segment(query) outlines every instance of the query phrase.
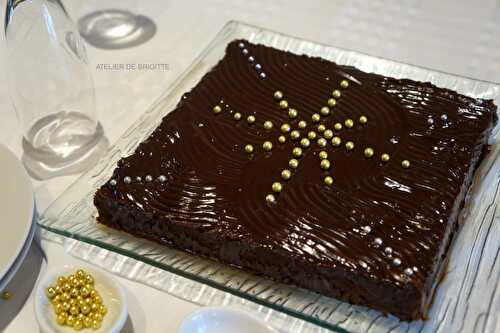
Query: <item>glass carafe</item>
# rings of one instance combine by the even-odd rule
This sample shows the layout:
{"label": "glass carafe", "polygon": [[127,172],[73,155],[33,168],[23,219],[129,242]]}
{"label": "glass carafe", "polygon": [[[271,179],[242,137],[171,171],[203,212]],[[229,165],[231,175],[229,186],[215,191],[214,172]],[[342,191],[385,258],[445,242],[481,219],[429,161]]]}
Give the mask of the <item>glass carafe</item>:
{"label": "glass carafe", "polygon": [[88,64],[85,47],[73,23],[59,0],[7,0],[5,28],[7,55],[6,57],[9,82],[9,92],[22,129],[23,162],[33,176],[40,179],[81,171],[96,160],[99,154],[107,145],[102,126],[99,122],[96,113],[94,87]]}

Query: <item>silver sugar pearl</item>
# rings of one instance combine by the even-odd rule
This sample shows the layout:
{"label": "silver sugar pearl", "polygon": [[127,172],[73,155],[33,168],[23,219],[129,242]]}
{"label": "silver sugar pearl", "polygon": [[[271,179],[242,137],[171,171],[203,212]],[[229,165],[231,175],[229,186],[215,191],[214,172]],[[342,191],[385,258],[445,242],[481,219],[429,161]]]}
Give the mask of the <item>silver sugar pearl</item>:
{"label": "silver sugar pearl", "polygon": [[418,272],[418,268],[415,266],[414,265],[413,270],[414,272]]}
{"label": "silver sugar pearl", "polygon": [[142,180],[143,179],[139,176],[137,176],[136,179],[137,182],[141,182]]}
{"label": "silver sugar pearl", "polygon": [[371,227],[367,225],[368,226],[363,226],[361,229],[364,231],[362,232],[369,233],[370,233],[372,229],[371,228]]}
{"label": "silver sugar pearl", "polygon": [[126,175],[123,179],[124,183],[126,184],[130,184],[131,182],[131,177],[127,176]]}
{"label": "silver sugar pearl", "polygon": [[261,70],[262,68],[263,67],[259,64],[256,64],[255,67],[256,70]]}
{"label": "silver sugar pearl", "polygon": [[158,177],[158,181],[161,183],[162,183],[166,182],[167,178],[165,175],[161,175]]}
{"label": "silver sugar pearl", "polygon": [[404,270],[404,274],[408,276],[412,276],[414,272],[413,269],[408,267],[409,268],[405,268]]}
{"label": "silver sugar pearl", "polygon": [[434,121],[432,118],[428,118],[427,121],[428,124],[431,125],[435,122]]}
{"label": "silver sugar pearl", "polygon": [[153,177],[150,175],[146,175],[145,177],[145,181],[148,182],[152,182],[153,181]]}
{"label": "silver sugar pearl", "polygon": [[254,62],[255,58],[253,56],[249,56],[248,59],[249,62]]}
{"label": "silver sugar pearl", "polygon": [[442,120],[445,121],[448,119],[447,115],[446,114],[442,114],[441,117]]}
{"label": "silver sugar pearl", "polygon": [[359,262],[359,263],[361,267],[362,267],[366,269],[368,266],[366,262],[362,261]]}
{"label": "silver sugar pearl", "polygon": [[250,52],[245,48],[242,50],[242,52],[245,56],[246,55]]}
{"label": "silver sugar pearl", "polygon": [[241,42],[238,44],[239,48],[244,48],[245,47],[244,43]]}
{"label": "silver sugar pearl", "polygon": [[111,179],[110,181],[110,185],[112,186],[116,186],[117,185],[117,181],[115,179]]}
{"label": "silver sugar pearl", "polygon": [[390,255],[391,255],[393,251],[391,247],[386,247],[384,250],[385,254]]}
{"label": "silver sugar pearl", "polygon": [[398,258],[394,258],[392,262],[394,266],[400,266],[401,264],[401,260]]}
{"label": "silver sugar pearl", "polygon": [[381,246],[383,244],[383,240],[380,238],[378,237],[374,239],[374,244],[378,246]]}
{"label": "silver sugar pearl", "polygon": [[261,73],[259,74],[261,75],[259,75],[261,79],[264,79],[268,76],[263,72]]}

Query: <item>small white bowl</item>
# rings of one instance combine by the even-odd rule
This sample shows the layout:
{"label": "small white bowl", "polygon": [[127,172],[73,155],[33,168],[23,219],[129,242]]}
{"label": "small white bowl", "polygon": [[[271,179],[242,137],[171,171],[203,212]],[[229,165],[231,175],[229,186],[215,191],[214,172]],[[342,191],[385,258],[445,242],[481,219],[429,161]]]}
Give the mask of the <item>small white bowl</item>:
{"label": "small white bowl", "polygon": [[196,311],[189,315],[182,323],[179,329],[178,333],[257,333],[278,333],[277,331],[266,325],[262,324],[260,320],[256,317],[240,310],[226,307],[207,307]]}
{"label": "small white bowl", "polygon": [[107,307],[108,311],[103,320],[101,328],[97,330],[88,330],[96,333],[100,332],[119,333],[125,324],[128,315],[127,306],[127,301],[123,287],[114,279],[110,275],[91,267],[81,266],[67,266],[63,268],[47,272],[40,281],[37,286],[34,302],[36,317],[42,333],[49,333],[57,332],[66,333],[75,333],[74,329],[69,327],[57,324],[56,320],[56,316],[51,304],[45,293],[46,288],[54,284],[58,276],[67,276],[75,273],[77,269],[82,269],[92,275],[95,281],[95,288],[102,297],[104,305]]}

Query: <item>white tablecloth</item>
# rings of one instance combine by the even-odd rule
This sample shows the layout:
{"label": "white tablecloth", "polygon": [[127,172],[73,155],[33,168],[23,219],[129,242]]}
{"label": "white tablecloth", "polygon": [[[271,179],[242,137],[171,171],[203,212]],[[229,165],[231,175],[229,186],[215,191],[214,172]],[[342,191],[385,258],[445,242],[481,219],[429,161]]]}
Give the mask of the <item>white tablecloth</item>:
{"label": "white tablecloth", "polygon": [[[153,39],[142,45],[122,50],[103,50],[88,46],[87,50],[96,87],[98,112],[107,135],[112,143],[135,120],[188,65],[228,20],[236,19],[316,41],[414,64],[491,81],[500,81],[500,2],[496,0],[469,1],[461,0],[424,0],[364,1],[360,0],[288,1],[241,1],[148,0],[135,2],[137,10],[156,22],[157,32]],[[130,300],[130,320],[124,332],[175,332],[182,319],[198,306],[141,284],[118,278],[126,288]],[[13,318],[5,332],[38,332],[31,296],[26,302],[22,303],[22,283],[18,282],[20,290],[12,290],[14,298],[0,306],[0,322]],[[0,140],[20,156],[22,152],[15,114],[9,100],[5,75],[0,75],[0,105],[3,119],[0,123]],[[66,176],[43,182],[33,181],[38,210],[42,211],[78,176]],[[48,268],[79,262],[64,251],[61,245],[43,239],[40,244],[46,257],[40,275]],[[107,71],[98,69],[97,64],[134,64],[153,63],[169,64],[169,70],[136,71]],[[88,2],[64,1],[71,16],[77,20],[88,7]],[[5,44],[0,45],[0,60],[5,63]],[[16,281],[24,281],[26,277],[18,276]],[[157,306],[160,299],[162,307]]]}

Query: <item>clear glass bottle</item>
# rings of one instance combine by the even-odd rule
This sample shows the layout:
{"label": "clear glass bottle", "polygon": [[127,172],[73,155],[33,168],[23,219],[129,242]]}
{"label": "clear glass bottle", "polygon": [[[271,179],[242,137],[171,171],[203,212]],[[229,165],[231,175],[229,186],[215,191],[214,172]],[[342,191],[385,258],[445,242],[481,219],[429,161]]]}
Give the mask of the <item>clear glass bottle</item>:
{"label": "clear glass bottle", "polygon": [[6,58],[10,95],[22,129],[23,161],[28,170],[36,178],[43,179],[64,174],[79,172],[95,161],[99,154],[108,144],[96,114],[94,84],[90,73],[84,45],[65,9],[59,0],[7,0],[5,30],[7,54]]}

